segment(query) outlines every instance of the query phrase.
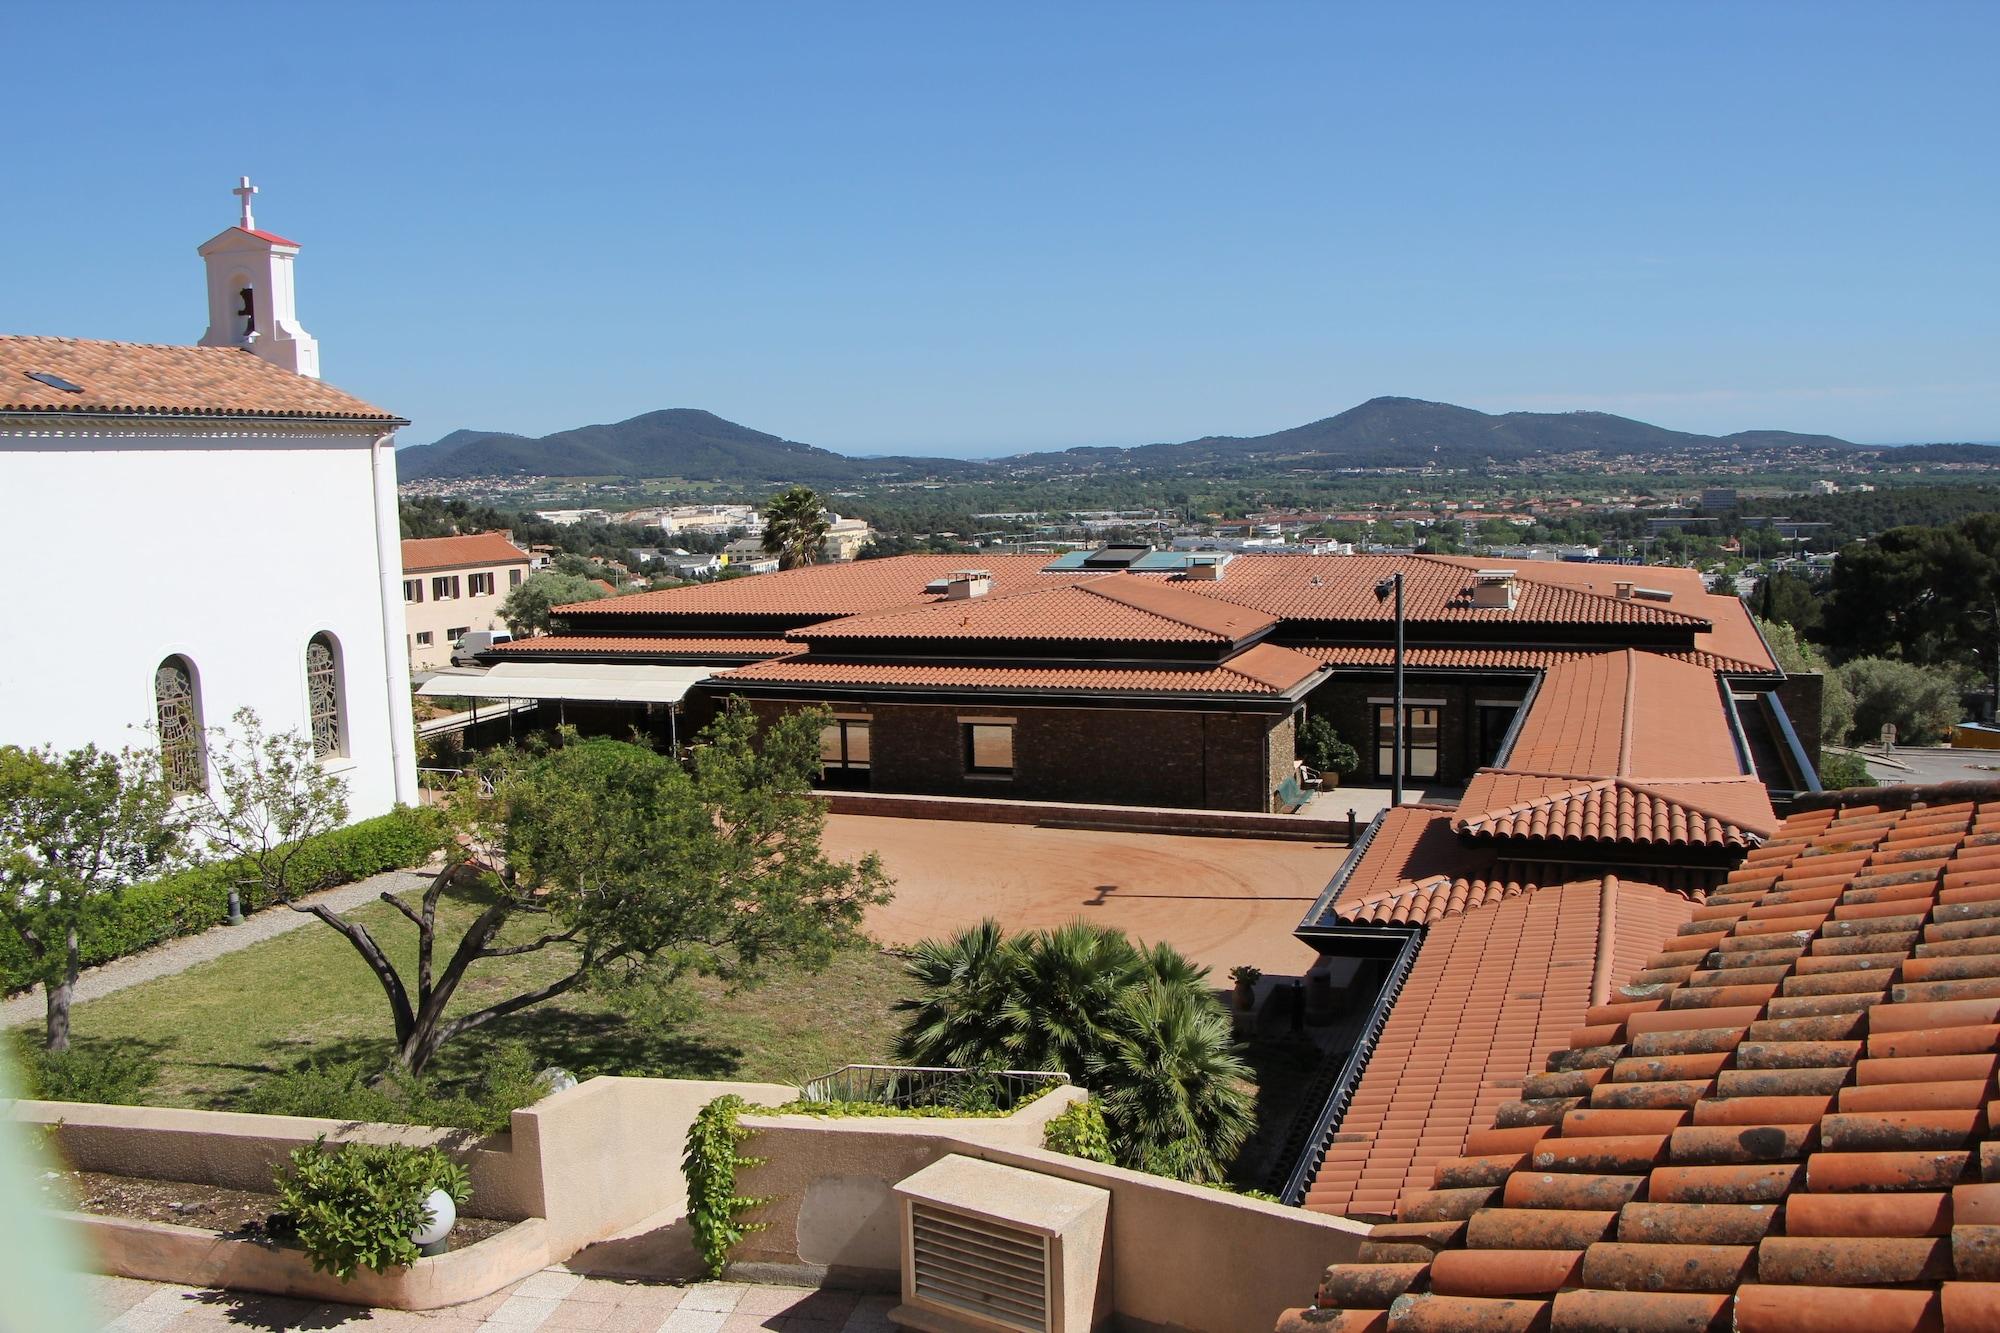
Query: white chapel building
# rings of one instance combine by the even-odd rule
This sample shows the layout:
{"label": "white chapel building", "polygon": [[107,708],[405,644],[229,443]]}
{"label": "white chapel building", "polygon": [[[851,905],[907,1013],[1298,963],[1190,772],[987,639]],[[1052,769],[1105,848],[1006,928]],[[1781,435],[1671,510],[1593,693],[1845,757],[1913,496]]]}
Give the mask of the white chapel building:
{"label": "white chapel building", "polygon": [[[207,270],[208,328],[195,347],[0,334],[0,496],[6,497],[15,567],[0,625],[0,744],[119,747],[157,745],[177,785],[190,790],[208,781],[203,735],[247,705],[270,729],[309,733],[324,763],[344,775],[353,819],[417,801],[409,674],[404,642],[394,432],[408,422],[320,381],[317,344],[299,323],[293,286],[298,244],[255,226],[248,178],[242,180],[240,221],[198,248]],[[136,544],[106,537],[106,514],[146,532]]]}

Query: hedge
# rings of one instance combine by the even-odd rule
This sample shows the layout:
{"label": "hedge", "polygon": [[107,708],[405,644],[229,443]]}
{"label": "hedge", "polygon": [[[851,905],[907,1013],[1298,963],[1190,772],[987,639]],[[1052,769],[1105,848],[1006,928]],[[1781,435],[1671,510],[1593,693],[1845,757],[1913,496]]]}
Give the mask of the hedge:
{"label": "hedge", "polygon": [[[209,863],[93,899],[79,935],[83,963],[89,967],[137,952],[176,937],[196,933],[226,922],[228,890],[237,883],[246,913],[269,906],[260,888],[241,882],[255,874],[236,860]],[[292,864],[300,892],[314,891],[421,863],[442,845],[437,819],[423,810],[400,807],[387,814],[320,835],[301,849]],[[13,932],[0,927],[0,985],[10,992],[33,984],[24,945]]]}

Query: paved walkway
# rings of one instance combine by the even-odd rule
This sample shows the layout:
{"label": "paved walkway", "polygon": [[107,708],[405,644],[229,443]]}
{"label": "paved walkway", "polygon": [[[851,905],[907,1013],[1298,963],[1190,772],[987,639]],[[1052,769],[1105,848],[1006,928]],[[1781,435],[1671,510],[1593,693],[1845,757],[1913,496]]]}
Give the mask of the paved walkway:
{"label": "paved walkway", "polygon": [[[177,974],[192,967],[314,923],[313,916],[278,906],[250,915],[241,926],[218,926],[199,934],[173,939],[155,947],[84,971],[79,979],[74,1002],[79,1004],[156,978]],[[383,891],[403,892],[430,883],[431,876],[417,871],[392,871],[306,897],[302,902],[327,905],[342,912],[376,899]],[[0,1029],[45,1021],[46,1003],[40,986],[0,1002]]]}
{"label": "paved walkway", "polygon": [[763,1329],[790,1333],[891,1333],[887,1312],[896,1302],[892,1296],[723,1282],[680,1286],[591,1278],[551,1267],[483,1300],[429,1312],[402,1312],[101,1277],[88,1278],[95,1315],[106,1333],[193,1333],[197,1330],[321,1330],[350,1327],[376,1333],[585,1333],[750,1333]]}

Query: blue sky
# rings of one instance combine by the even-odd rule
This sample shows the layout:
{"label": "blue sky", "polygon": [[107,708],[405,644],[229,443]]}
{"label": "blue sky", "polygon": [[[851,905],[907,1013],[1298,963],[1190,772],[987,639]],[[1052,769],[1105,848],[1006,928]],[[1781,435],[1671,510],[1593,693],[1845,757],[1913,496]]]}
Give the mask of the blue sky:
{"label": "blue sky", "polygon": [[233,221],[235,176],[257,179],[259,223],[301,241],[299,307],[331,381],[411,418],[410,443],[463,426],[538,432],[683,405],[847,452],[982,453],[1264,432],[1332,414],[1380,393],[1500,410],[1608,409],[1691,430],[1785,427],[1869,441],[2000,438],[2000,296],[1992,71],[2000,4],[1897,4],[700,4],[141,5],[74,2],[9,7],[9,101],[21,111],[0,230],[0,331],[191,342],[205,325],[197,244]]}

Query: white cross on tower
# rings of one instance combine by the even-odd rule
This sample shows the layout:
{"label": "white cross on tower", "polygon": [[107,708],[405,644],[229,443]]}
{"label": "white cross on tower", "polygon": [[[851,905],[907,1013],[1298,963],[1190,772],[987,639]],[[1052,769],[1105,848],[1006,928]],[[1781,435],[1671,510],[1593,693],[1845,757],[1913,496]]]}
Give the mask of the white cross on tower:
{"label": "white cross on tower", "polygon": [[251,200],[258,190],[251,182],[249,177],[242,176],[238,187],[230,191],[241,199],[242,214],[239,225],[241,229],[248,231],[255,230]]}

